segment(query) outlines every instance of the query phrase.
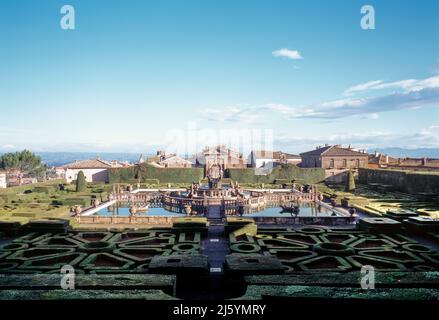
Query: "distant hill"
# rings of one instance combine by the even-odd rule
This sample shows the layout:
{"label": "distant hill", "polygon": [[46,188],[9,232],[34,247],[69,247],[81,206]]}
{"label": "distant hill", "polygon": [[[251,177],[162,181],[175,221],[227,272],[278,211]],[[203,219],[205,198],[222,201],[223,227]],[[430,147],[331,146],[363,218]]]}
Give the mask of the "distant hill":
{"label": "distant hill", "polygon": [[415,149],[393,148],[384,148],[382,149],[377,149],[377,151],[383,154],[386,154],[390,156],[399,158],[400,157],[407,157],[420,158],[424,157],[433,158],[439,158],[439,148],[421,148]]}

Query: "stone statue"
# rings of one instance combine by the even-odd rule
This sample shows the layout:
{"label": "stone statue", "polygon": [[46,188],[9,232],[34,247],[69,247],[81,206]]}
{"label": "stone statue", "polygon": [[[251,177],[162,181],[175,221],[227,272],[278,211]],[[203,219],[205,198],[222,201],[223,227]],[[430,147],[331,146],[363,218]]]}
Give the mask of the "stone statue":
{"label": "stone statue", "polygon": [[134,203],[132,206],[131,204],[129,211],[132,216],[136,214],[137,212],[137,207]]}
{"label": "stone statue", "polygon": [[207,175],[207,176],[209,183],[209,188],[214,189],[222,188],[221,187],[221,180],[223,176],[223,171],[220,165],[218,164],[213,164],[209,169]]}

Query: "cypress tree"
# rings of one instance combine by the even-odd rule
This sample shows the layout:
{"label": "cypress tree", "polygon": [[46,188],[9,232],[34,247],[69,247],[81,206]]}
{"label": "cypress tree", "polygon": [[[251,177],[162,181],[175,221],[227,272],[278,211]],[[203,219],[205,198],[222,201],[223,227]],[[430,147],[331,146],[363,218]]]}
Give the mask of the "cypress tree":
{"label": "cypress tree", "polygon": [[76,192],[81,192],[85,191],[86,187],[86,181],[85,176],[83,172],[84,171],[79,171],[76,182]]}
{"label": "cypress tree", "polygon": [[356,186],[355,185],[354,175],[353,175],[352,171],[349,170],[348,174],[347,175],[345,189],[346,192],[351,192],[355,191]]}

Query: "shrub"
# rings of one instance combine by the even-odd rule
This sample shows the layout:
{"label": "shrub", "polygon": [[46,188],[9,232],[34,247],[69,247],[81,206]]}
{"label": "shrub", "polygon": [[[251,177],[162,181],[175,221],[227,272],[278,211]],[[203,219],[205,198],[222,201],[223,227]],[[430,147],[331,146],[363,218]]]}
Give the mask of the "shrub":
{"label": "shrub", "polygon": [[43,193],[48,194],[55,191],[56,190],[55,186],[38,186],[33,189],[34,194],[35,193]]}
{"label": "shrub", "polygon": [[347,176],[346,175],[346,180],[345,191],[347,192],[351,192],[355,191],[355,182],[353,173],[349,169]]}
{"label": "shrub", "polygon": [[157,168],[148,164],[141,164],[133,167],[125,168],[113,168],[109,170],[109,183],[115,183],[130,182],[130,181],[150,184],[169,183],[190,183],[201,180],[204,175],[204,168]]}
{"label": "shrub", "polygon": [[90,204],[91,198],[89,197],[78,197],[74,198],[69,198],[57,201],[59,202],[57,203],[61,203],[61,205],[68,206],[80,205],[83,207],[88,207]]}
{"label": "shrub", "polygon": [[81,192],[85,191],[87,186],[85,176],[83,172],[84,171],[79,171],[76,182],[76,192]]}
{"label": "shrub", "polygon": [[291,164],[287,164],[275,168],[267,175],[255,175],[255,169],[251,168],[236,169],[232,168],[226,170],[226,176],[230,178],[234,181],[238,181],[240,184],[247,183],[249,184],[274,183],[278,184],[283,181],[300,180],[308,184],[314,184],[323,181],[325,178],[324,170],[320,168],[300,168]]}

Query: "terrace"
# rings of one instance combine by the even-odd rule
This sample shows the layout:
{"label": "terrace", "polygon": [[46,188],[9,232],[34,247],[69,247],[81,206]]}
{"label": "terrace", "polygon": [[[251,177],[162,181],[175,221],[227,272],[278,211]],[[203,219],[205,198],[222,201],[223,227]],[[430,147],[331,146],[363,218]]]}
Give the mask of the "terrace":
{"label": "terrace", "polygon": [[[24,299],[61,299],[86,298],[95,295],[108,299],[127,297],[147,299],[216,299],[220,298],[257,299],[267,299],[277,297],[295,299],[303,297],[353,299],[397,299],[406,298],[434,300],[439,298],[439,253],[438,222],[422,222],[414,218],[404,223],[371,218],[362,220],[356,228],[337,228],[318,226],[270,227],[259,227],[250,218],[228,217],[224,226],[210,225],[205,217],[186,217],[175,220],[171,228],[155,228],[119,231],[113,230],[73,230],[66,221],[57,220],[32,222],[15,230],[7,228],[0,238],[0,299],[8,299],[12,297]],[[375,266],[378,290],[360,291],[358,283],[359,271],[364,264]],[[77,279],[74,295],[59,289],[59,269],[66,264],[73,265]],[[214,237],[220,240],[211,242]]]}
{"label": "terrace", "polygon": [[[0,223],[0,292],[0,299],[18,298],[27,299],[55,299],[86,298],[97,295],[110,299],[124,297],[148,299],[267,299],[277,297],[293,299],[307,297],[320,299],[329,296],[342,299],[393,299],[404,297],[416,299],[438,299],[439,259],[438,221],[413,211],[405,212],[399,209],[411,209],[434,204],[431,200],[393,191],[374,190],[375,186],[360,185],[354,194],[318,186],[308,190],[298,187],[294,189],[250,188],[238,187],[229,181],[223,185],[178,187],[131,190],[127,185],[122,188],[100,185],[89,185],[87,192],[76,194],[68,189],[62,191],[53,186],[47,186],[47,193],[40,193],[40,189],[22,193],[19,197],[27,202],[12,202],[7,205],[19,208],[32,200],[41,205],[54,198],[59,201],[85,197],[90,204],[95,194],[100,200],[106,192],[111,201],[99,201],[72,218],[68,212],[68,206],[60,205],[64,213],[54,216],[35,213],[33,218],[14,216],[10,212]],[[59,290],[59,270],[65,263],[75,267],[78,290],[71,296]],[[365,293],[359,289],[358,279],[359,271],[364,264],[375,267],[378,290]],[[374,199],[384,204],[395,201],[398,196],[399,212],[383,205],[381,213],[373,215],[362,209],[374,203]],[[348,208],[356,206],[358,215],[351,215],[347,209],[321,201],[320,193],[330,195],[338,193],[337,202]],[[293,209],[298,205],[300,211],[288,210],[281,213],[281,207]],[[134,204],[139,211],[130,210]],[[119,280],[111,281],[115,274]]]}
{"label": "terrace", "polygon": [[188,189],[160,190],[131,190],[123,191],[119,188],[115,188],[114,192],[109,195],[109,200],[103,204],[77,214],[77,221],[81,224],[105,223],[110,224],[131,224],[136,223],[157,224],[169,226],[177,216],[204,216],[212,220],[220,220],[228,216],[244,216],[253,217],[261,223],[274,224],[326,224],[331,225],[355,223],[355,215],[350,214],[347,210],[332,207],[322,201],[322,197],[315,188],[310,187],[304,192],[296,189],[268,190],[263,189],[257,190],[246,189],[231,180],[229,184],[222,184],[222,175],[218,166],[216,173],[208,173],[208,184],[193,183]]}

